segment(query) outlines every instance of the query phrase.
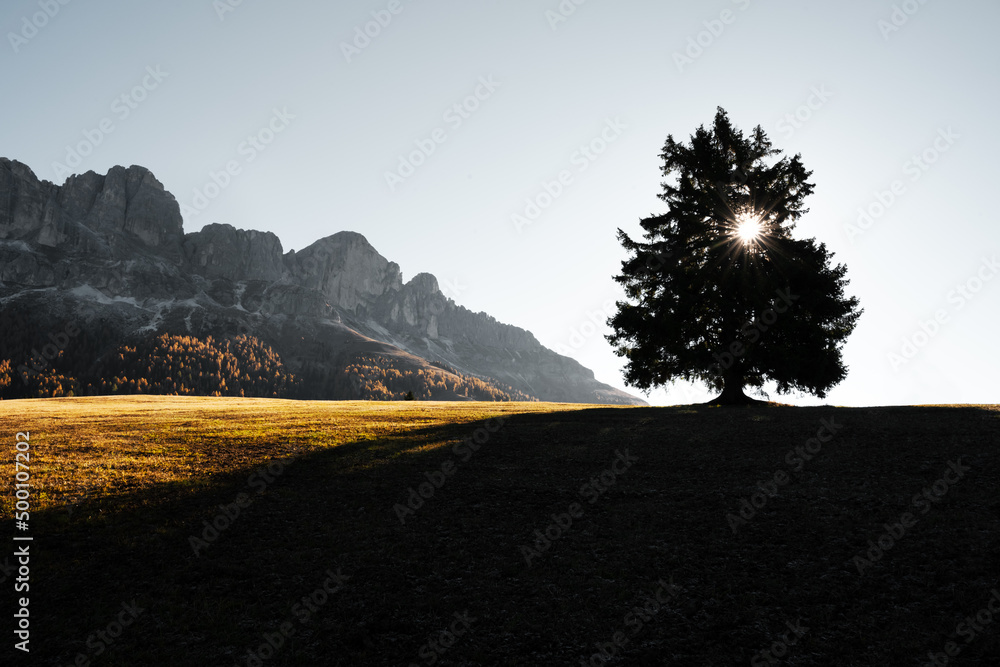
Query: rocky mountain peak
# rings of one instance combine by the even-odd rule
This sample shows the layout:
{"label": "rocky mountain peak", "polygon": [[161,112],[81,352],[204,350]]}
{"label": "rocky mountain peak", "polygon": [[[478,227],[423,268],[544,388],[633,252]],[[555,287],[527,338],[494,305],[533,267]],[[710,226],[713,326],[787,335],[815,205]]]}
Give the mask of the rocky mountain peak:
{"label": "rocky mountain peak", "polygon": [[440,291],[438,281],[434,275],[427,273],[419,273],[413,277],[410,281],[405,284],[405,289],[415,291],[424,294],[435,295]]}
{"label": "rocky mountain peak", "polygon": [[103,179],[68,180],[62,189],[63,198],[71,202],[86,205],[88,201],[93,202],[85,219],[85,225],[96,231],[107,231],[113,234],[124,232],[140,239],[145,245],[156,248],[179,245],[183,239],[183,226],[179,206],[175,198],[164,190],[163,186],[147,169],[134,165],[126,169],[117,165],[111,169]]}
{"label": "rocky mountain peak", "polygon": [[18,161],[5,158],[0,158],[0,171],[8,171],[16,177],[22,180],[39,182],[39,180],[31,168],[27,165]]}
{"label": "rocky mountain peak", "polygon": [[147,247],[166,257],[179,260],[183,231],[180,209],[176,200],[145,167],[113,167],[104,177],[92,172],[69,177],[61,187],[38,179],[34,172],[21,163],[0,159],[0,239],[22,240],[69,252],[123,259],[132,254],[133,246]]}
{"label": "rocky mountain peak", "polygon": [[340,232],[317,241],[298,252],[292,251],[285,255],[285,265],[293,282],[306,288],[318,290],[333,302],[350,311],[367,310],[383,295],[391,291],[397,291],[403,286],[399,265],[389,261],[377,252],[363,235],[353,232]]}
{"label": "rocky mountain peak", "polygon": [[195,271],[209,278],[223,278],[234,281],[250,280],[276,281],[282,278],[284,270],[282,245],[279,238],[273,233],[238,229],[228,224],[213,223],[205,226],[200,231],[186,234],[183,246],[185,257]]}

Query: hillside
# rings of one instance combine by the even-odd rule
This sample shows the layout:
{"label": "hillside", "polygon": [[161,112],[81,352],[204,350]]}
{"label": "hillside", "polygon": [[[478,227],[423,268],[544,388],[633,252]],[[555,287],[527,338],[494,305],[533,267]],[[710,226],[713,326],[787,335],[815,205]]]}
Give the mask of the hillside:
{"label": "hillside", "polygon": [[[958,664],[997,664],[1000,636],[990,624],[970,625],[1000,587],[1000,451],[1000,406],[849,408],[632,408],[540,403],[323,402],[179,397],[116,397],[3,402],[0,431],[31,433],[32,657],[40,664],[70,665],[79,657],[103,665],[410,665],[600,665],[921,665],[948,648],[962,653]],[[130,623],[108,644],[98,637],[122,613]],[[14,498],[5,495],[1,518],[11,520]]]}
{"label": "hillside", "polygon": [[[133,345],[123,344],[96,354],[82,341],[65,334],[66,342],[51,359],[35,355],[36,363],[14,367],[9,360],[0,361],[0,399],[47,398],[124,394],[297,398],[308,398],[313,394],[368,400],[457,400],[530,401],[536,399],[493,380],[467,376],[444,364],[433,364],[386,346],[373,346],[370,355],[343,356],[344,364],[333,374],[319,365],[306,365],[299,375],[292,375],[272,348],[253,336],[240,335],[220,340],[162,334],[139,337]],[[6,336],[4,348],[15,358],[32,356],[19,329],[5,333],[0,326],[0,336]]]}

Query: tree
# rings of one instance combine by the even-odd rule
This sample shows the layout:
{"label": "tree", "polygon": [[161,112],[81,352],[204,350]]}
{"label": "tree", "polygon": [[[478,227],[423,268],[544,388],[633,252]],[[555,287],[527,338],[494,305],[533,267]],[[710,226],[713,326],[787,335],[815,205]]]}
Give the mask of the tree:
{"label": "tree", "polygon": [[13,384],[13,380],[15,376],[10,360],[5,359],[5,360],[0,361],[0,401],[7,394],[9,387]]}
{"label": "tree", "polygon": [[844,295],[846,266],[830,266],[832,254],[817,240],[792,238],[795,223],[808,212],[802,202],[815,188],[799,156],[781,158],[759,125],[748,138],[734,126],[720,106],[710,130],[701,125],[686,145],[668,136],[662,152],[663,192],[657,196],[669,206],[667,212],[640,220],[645,242],[634,241],[619,228],[618,237],[629,256],[615,280],[624,287],[627,300],[617,302],[618,312],[607,321],[614,331],[607,338],[626,361],[625,381],[644,391],[677,379],[702,382],[721,393],[712,403],[753,403],[743,391],[745,386],[761,389],[767,379],[775,382],[779,393],[802,390],[822,397],[847,375],[840,349],[861,315],[857,299]]}

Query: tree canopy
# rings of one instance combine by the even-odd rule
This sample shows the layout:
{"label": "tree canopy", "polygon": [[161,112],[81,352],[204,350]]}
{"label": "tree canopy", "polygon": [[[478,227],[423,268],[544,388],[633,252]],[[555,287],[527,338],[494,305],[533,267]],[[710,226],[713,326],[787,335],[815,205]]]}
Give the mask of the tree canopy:
{"label": "tree canopy", "polygon": [[721,393],[715,402],[738,403],[751,401],[742,388],[762,389],[767,379],[776,382],[778,392],[805,391],[822,397],[847,375],[840,350],[861,315],[857,298],[845,296],[846,266],[831,265],[832,255],[822,242],[792,237],[796,224],[808,211],[802,202],[815,188],[799,156],[781,157],[759,124],[748,137],[731,123],[726,112],[719,107],[710,130],[701,125],[685,144],[669,135],[661,153],[663,181],[660,197],[668,211],[641,219],[644,241],[635,241],[619,228],[618,238],[629,255],[615,280],[625,288],[626,297],[609,323],[614,332],[607,337],[618,355],[626,358],[625,381],[644,391],[679,379],[702,382]]}

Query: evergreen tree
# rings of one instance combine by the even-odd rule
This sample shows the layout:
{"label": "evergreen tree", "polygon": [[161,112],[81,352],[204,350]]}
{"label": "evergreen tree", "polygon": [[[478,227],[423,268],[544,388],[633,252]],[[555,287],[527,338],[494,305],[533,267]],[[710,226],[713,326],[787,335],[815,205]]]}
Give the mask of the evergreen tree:
{"label": "evergreen tree", "polygon": [[608,322],[614,331],[607,338],[626,361],[625,382],[645,391],[677,379],[702,382],[721,393],[714,403],[751,403],[743,387],[761,388],[768,379],[776,383],[779,394],[802,390],[822,397],[847,375],[840,349],[861,315],[856,298],[844,296],[846,266],[831,266],[832,253],[814,239],[796,239],[790,234],[807,210],[802,203],[814,188],[799,156],[781,157],[759,125],[748,137],[731,124],[725,111],[719,107],[712,128],[699,127],[687,145],[668,136],[661,155],[665,180],[659,198],[667,204],[667,212],[640,220],[646,242],[635,242],[619,228],[618,238],[629,254],[616,281],[624,286],[627,298]]}

